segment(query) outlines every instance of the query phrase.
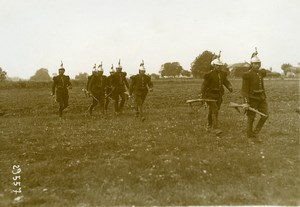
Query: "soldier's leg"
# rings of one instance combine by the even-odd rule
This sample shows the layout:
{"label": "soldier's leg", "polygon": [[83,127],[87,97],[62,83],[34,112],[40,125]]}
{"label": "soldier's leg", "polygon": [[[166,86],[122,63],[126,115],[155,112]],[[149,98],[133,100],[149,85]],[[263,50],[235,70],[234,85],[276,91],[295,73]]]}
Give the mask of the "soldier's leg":
{"label": "soldier's leg", "polygon": [[62,114],[64,105],[63,100],[62,93],[56,92],[56,101],[59,105],[58,113],[59,117],[62,117]]}
{"label": "soldier's leg", "polygon": [[136,115],[134,116],[139,117],[140,113],[139,107],[140,97],[138,94],[134,94],[135,100],[134,98],[134,103]]}
{"label": "soldier's leg", "polygon": [[[247,137],[251,139],[255,139],[255,133],[253,131],[253,126],[255,119],[256,113],[252,111],[248,110],[247,113]],[[249,106],[253,108],[257,108],[258,104],[257,100],[251,99],[250,98]]]}
{"label": "soldier's leg", "polygon": [[[93,108],[98,104],[97,99],[96,101],[93,97],[92,100],[92,104],[89,106],[88,111],[91,116],[92,114]],[[92,95],[96,98],[97,98],[97,95],[95,94]]]}
{"label": "soldier's leg", "polygon": [[208,120],[207,126],[207,130],[210,130],[212,126],[212,109],[210,105],[211,104],[208,104],[209,108],[208,106],[208,111],[207,122]]}
{"label": "soldier's leg", "polygon": [[105,99],[105,106],[104,106],[106,113],[108,109],[109,100],[109,97],[108,97],[106,98]]}
{"label": "soldier's leg", "polygon": [[63,110],[68,107],[69,103],[68,105],[69,98],[69,94],[67,93],[68,94],[64,94],[63,97]]}
{"label": "soldier's leg", "polygon": [[220,135],[222,132],[223,131],[218,128],[218,114],[220,105],[219,107],[218,102],[213,102],[212,105],[212,125],[213,131],[216,135]]}
{"label": "soldier's leg", "polygon": [[266,100],[262,101],[259,105],[257,109],[261,112],[267,115],[267,117],[263,116],[261,116],[254,130],[254,134],[255,134],[258,140],[258,141],[262,141],[258,138],[258,134],[261,130],[263,126],[268,118],[268,106],[266,101],[264,101]]}
{"label": "soldier's leg", "polygon": [[141,96],[141,97],[140,112],[142,121],[146,120],[145,119],[143,109],[143,105],[146,98],[147,93],[143,93]]}
{"label": "soldier's leg", "polygon": [[126,94],[124,92],[120,94],[121,100],[119,110],[121,111],[123,109],[125,102],[126,98]]}
{"label": "soldier's leg", "polygon": [[115,113],[118,113],[119,111],[119,94],[117,93],[115,93],[113,97],[114,99],[114,105]]}
{"label": "soldier's leg", "polygon": [[101,93],[98,99],[100,103],[99,102],[100,106],[100,109],[102,114],[104,114],[104,106],[105,102],[104,104],[105,100],[105,94],[103,93],[102,95]]}

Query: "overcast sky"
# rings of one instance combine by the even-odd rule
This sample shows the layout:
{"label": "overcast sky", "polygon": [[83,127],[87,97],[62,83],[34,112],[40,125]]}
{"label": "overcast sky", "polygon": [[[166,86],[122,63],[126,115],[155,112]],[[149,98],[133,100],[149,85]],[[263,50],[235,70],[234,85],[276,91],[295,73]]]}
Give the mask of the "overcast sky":
{"label": "overcast sky", "polygon": [[222,51],[221,60],[229,64],[248,61],[256,46],[264,68],[272,67],[276,71],[281,72],[281,64],[288,63],[296,66],[300,61],[300,46],[299,42],[300,34],[299,24],[300,16],[300,0],[152,0],[0,0],[0,65],[11,77],[30,78],[38,68],[47,68],[50,75],[57,72],[62,59],[67,73],[73,78],[80,72],[86,72],[91,73],[93,65],[103,63],[105,74],[107,74],[111,64],[117,65],[119,57],[124,70],[129,74],[137,73],[140,62],[144,60],[147,73],[158,73],[161,65],[167,62],[179,62],[187,71],[196,57],[206,50],[216,53]]}

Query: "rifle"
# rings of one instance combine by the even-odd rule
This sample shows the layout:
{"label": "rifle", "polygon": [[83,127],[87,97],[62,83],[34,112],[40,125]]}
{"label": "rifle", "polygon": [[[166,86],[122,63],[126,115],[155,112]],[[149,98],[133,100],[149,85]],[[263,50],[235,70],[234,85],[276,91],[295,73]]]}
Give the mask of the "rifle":
{"label": "rifle", "polygon": [[[229,107],[233,107],[234,108],[240,113],[239,107],[240,108],[245,108],[243,104],[239,104],[231,102],[229,103]],[[267,115],[251,107],[248,107],[248,111],[249,110],[261,115],[262,116],[267,117]]]}
{"label": "rifle", "polygon": [[100,102],[93,94],[88,92],[87,90],[83,88],[82,90],[85,94],[86,98],[88,96],[90,96],[99,103],[100,103]]}
{"label": "rifle", "polygon": [[203,105],[206,109],[207,107],[207,102],[217,102],[217,100],[211,99],[204,99],[200,98],[202,99],[195,99],[187,100],[186,103],[188,103],[192,110],[196,111],[200,110],[195,108],[197,107],[198,108],[201,108]]}

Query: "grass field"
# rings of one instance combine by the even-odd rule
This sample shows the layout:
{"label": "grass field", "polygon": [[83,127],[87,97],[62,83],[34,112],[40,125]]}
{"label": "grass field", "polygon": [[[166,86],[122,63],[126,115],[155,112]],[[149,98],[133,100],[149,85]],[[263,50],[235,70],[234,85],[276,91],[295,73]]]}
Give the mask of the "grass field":
{"label": "grass field", "polygon": [[[235,90],[232,94],[225,92],[220,115],[220,127],[224,133],[219,139],[205,131],[207,109],[202,109],[196,114],[184,103],[188,99],[197,98],[202,80],[189,80],[185,81],[155,81],[154,91],[146,99],[146,122],[135,119],[133,110],[128,107],[120,117],[115,117],[111,105],[109,113],[105,117],[101,116],[97,107],[93,117],[87,116],[86,111],[91,100],[84,97],[79,86],[70,90],[70,106],[63,121],[58,120],[56,113],[57,108],[49,96],[50,88],[28,89],[1,89],[0,109],[6,113],[0,119],[0,152],[0,206],[99,206],[134,205],[142,206],[149,205],[170,206],[177,205],[300,205],[299,115],[294,111],[299,104],[299,81],[266,80],[265,85],[268,98],[270,116],[261,133],[263,143],[255,145],[247,142],[245,134],[246,116],[228,107],[230,101],[241,103],[240,90],[242,80],[231,80]],[[13,185],[13,165],[19,165],[21,170],[19,179],[22,191],[19,195],[11,192],[18,188]]]}

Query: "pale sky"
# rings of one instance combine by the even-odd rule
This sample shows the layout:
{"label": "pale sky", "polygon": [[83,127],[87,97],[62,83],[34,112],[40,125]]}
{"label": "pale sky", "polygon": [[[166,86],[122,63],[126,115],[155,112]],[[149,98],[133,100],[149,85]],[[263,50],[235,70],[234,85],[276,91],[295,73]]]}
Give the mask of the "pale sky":
{"label": "pale sky", "polygon": [[62,59],[67,73],[72,79],[80,72],[91,73],[93,65],[103,63],[105,74],[107,74],[112,64],[117,65],[119,57],[124,70],[129,74],[134,74],[138,72],[139,63],[144,60],[147,73],[158,73],[161,65],[167,62],[179,62],[185,69],[190,70],[190,65],[196,57],[206,50],[216,53],[222,51],[221,60],[229,64],[250,60],[251,53],[257,48],[263,67],[267,68],[272,67],[274,71],[282,72],[280,68],[283,63],[289,63],[295,66],[300,62],[300,46],[299,42],[300,34],[299,24],[300,18],[300,0],[138,0],[0,0],[0,66],[7,72],[9,77],[29,78],[40,68],[47,68],[50,75],[57,72]]}

